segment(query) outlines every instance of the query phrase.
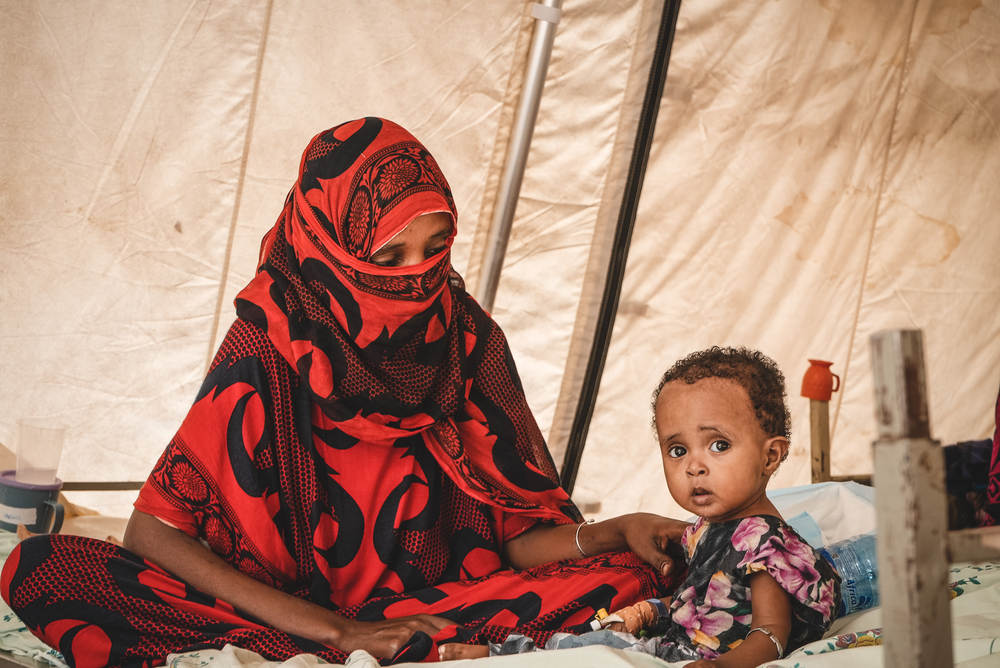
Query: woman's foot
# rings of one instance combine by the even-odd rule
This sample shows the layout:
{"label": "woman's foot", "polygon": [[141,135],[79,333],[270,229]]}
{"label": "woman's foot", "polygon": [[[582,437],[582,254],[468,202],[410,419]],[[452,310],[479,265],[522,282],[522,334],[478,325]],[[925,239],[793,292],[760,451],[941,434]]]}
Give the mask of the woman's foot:
{"label": "woman's foot", "polygon": [[469,645],[453,643],[439,646],[439,653],[441,660],[452,660],[467,659],[484,658],[489,656],[489,647],[485,645]]}

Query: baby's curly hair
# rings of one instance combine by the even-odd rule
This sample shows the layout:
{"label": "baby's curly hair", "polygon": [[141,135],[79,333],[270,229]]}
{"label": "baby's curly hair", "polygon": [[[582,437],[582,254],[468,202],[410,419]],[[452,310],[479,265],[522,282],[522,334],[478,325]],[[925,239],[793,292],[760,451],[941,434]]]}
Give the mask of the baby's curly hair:
{"label": "baby's curly hair", "polygon": [[790,442],[791,420],[785,401],[786,394],[784,376],[774,361],[759,351],[743,348],[727,348],[714,347],[696,352],[677,362],[664,374],[652,396],[653,421],[655,430],[655,413],[657,400],[665,384],[677,380],[692,384],[701,379],[714,377],[732,380],[746,390],[761,428],[767,437],[781,436]]}

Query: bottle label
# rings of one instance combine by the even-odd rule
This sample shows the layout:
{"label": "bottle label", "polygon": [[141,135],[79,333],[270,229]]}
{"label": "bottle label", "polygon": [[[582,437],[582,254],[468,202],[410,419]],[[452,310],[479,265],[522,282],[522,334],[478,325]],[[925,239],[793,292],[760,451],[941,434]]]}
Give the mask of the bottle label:
{"label": "bottle label", "polygon": [[863,536],[832,545],[820,550],[820,554],[837,570],[841,577],[841,603],[838,613],[838,618],[861,610],[877,606],[879,602],[877,587],[876,566],[874,562],[874,536]]}
{"label": "bottle label", "polygon": [[873,606],[874,600],[872,593],[872,583],[867,577],[860,581],[848,578],[843,580],[841,590],[843,602],[842,603],[842,608],[846,607],[852,611],[856,611],[868,608]]}

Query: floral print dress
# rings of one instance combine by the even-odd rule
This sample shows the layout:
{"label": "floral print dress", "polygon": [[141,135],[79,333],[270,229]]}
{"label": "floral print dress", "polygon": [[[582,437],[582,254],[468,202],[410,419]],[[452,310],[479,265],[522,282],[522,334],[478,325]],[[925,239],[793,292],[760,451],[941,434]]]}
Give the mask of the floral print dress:
{"label": "floral print dress", "polygon": [[740,645],[751,629],[752,615],[750,577],[759,571],[767,571],[790,596],[792,603],[792,624],[786,652],[818,639],[829,629],[840,603],[840,576],[808,543],[778,517],[761,515],[715,523],[701,518],[685,531],[681,541],[689,564],[688,576],[676,591],[670,605],[670,618],[666,632],[653,643],[645,643],[662,659],[673,661],[701,658],[712,659]]}
{"label": "floral print dress", "polygon": [[[544,650],[565,649],[596,645],[648,653],[670,662],[716,658],[741,644],[752,628],[750,577],[766,570],[791,597],[792,625],[785,649],[786,653],[821,638],[830,627],[840,605],[840,575],[798,533],[778,517],[762,515],[716,523],[700,518],[686,530],[681,541],[688,563],[688,575],[673,594],[668,616],[641,638],[606,629],[574,635],[562,632],[554,634],[545,644]],[[490,643],[490,655],[504,655],[538,651],[533,639],[513,633],[501,644]]]}

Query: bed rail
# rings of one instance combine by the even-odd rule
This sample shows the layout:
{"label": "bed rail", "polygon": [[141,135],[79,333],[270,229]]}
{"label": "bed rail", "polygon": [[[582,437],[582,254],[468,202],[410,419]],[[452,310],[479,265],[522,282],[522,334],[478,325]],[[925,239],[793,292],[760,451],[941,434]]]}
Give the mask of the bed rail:
{"label": "bed rail", "polygon": [[89,482],[63,482],[62,491],[123,491],[138,490],[143,487],[145,481],[91,481]]}

